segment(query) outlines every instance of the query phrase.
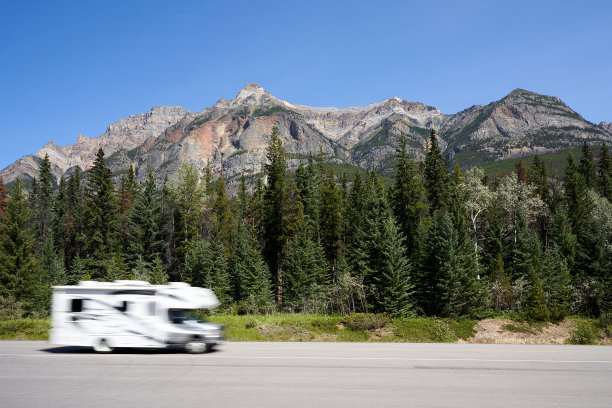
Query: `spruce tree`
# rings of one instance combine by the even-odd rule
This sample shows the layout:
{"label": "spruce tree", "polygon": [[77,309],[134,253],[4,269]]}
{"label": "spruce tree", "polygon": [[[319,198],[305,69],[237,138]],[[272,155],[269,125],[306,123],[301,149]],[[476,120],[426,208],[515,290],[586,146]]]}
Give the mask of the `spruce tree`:
{"label": "spruce tree", "polygon": [[598,159],[599,190],[602,196],[606,198],[612,203],[612,162],[609,154],[608,145],[604,142],[601,146],[599,160]]}
{"label": "spruce tree", "polygon": [[424,244],[415,283],[417,304],[423,313],[430,316],[441,315],[443,308],[442,299],[443,291],[442,281],[445,276],[452,273],[458,245],[458,238],[457,233],[452,224],[451,218],[447,211],[442,210],[435,213]]}
{"label": "spruce tree", "polygon": [[425,207],[420,198],[420,187],[416,167],[414,162],[407,152],[405,135],[402,133],[399,141],[399,145],[396,151],[397,162],[395,179],[394,184],[391,190],[391,203],[395,217],[406,240],[405,244],[408,254],[412,254],[416,246],[417,232],[421,213]]}
{"label": "spruce tree", "polygon": [[448,188],[449,174],[446,162],[438,145],[435,129],[431,129],[428,147],[424,163],[424,176],[428,202],[430,206],[431,212],[445,207],[448,203]]}
{"label": "spruce tree", "polygon": [[597,169],[596,165],[594,161],[593,154],[589,146],[585,140],[582,147],[582,156],[579,164],[578,171],[583,177],[587,188],[595,188],[597,181]]}
{"label": "spruce tree", "polygon": [[8,201],[0,231],[0,296],[14,296],[17,301],[27,302],[29,314],[45,313],[40,309],[47,306],[44,302],[44,293],[41,300],[39,290],[48,291],[50,286],[37,259],[34,255],[34,238],[29,225],[31,213],[23,187],[23,182],[18,178],[13,187]]}
{"label": "spruce tree", "polygon": [[46,240],[46,235],[51,223],[53,200],[53,175],[51,172],[51,165],[47,153],[44,158],[39,164],[39,170],[37,188],[33,189],[30,201],[33,211],[32,218],[33,230],[35,238],[35,251],[40,255]]}
{"label": "spruce tree", "polygon": [[168,283],[168,276],[164,268],[162,259],[158,256],[156,256],[153,261],[148,279],[149,283],[156,285],[164,285]]}
{"label": "spruce tree", "polygon": [[8,202],[8,191],[4,183],[2,176],[0,176],[0,224],[1,224]]}
{"label": "spruce tree", "polygon": [[563,257],[560,248],[557,244],[553,243],[545,250],[541,266],[542,288],[545,295],[547,308],[555,315],[560,316],[570,311],[572,292],[572,286],[570,272],[566,261]]}
{"label": "spruce tree", "polygon": [[320,211],[321,227],[320,225],[321,237],[321,242],[325,250],[325,254],[328,262],[331,268],[331,276],[332,282],[336,281],[338,265],[345,252],[342,229],[344,222],[342,192],[335,179],[335,175],[332,168],[328,167],[321,178],[320,189],[321,204]]}
{"label": "spruce tree", "polygon": [[84,241],[87,265],[94,278],[104,278],[107,274],[109,266],[109,261],[117,250],[119,222],[119,208],[110,171],[106,165],[102,148],[96,153],[96,158],[90,172],[84,194],[84,214],[86,239]]}
{"label": "spruce tree", "polygon": [[588,215],[591,210],[591,204],[587,192],[587,186],[584,177],[578,170],[575,164],[573,155],[570,151],[568,155],[568,165],[565,171],[565,200],[567,207],[567,211],[573,233],[579,235],[582,231],[587,219]]}
{"label": "spruce tree", "polygon": [[551,186],[548,177],[548,173],[544,161],[537,155],[535,155],[533,161],[532,165],[528,173],[528,180],[535,188],[536,192],[547,205],[551,206]]}
{"label": "spruce tree", "polygon": [[72,285],[76,285],[79,281],[83,280],[87,280],[91,279],[90,274],[87,272],[85,264],[78,254],[74,258],[72,263],[67,274],[67,284]]}
{"label": "spruce tree", "polygon": [[388,216],[383,223],[380,246],[383,269],[379,271],[375,279],[380,297],[378,307],[380,312],[384,312],[392,316],[403,317],[411,315],[413,306],[413,285],[410,278],[410,268],[403,244],[404,239],[392,216]]}
{"label": "spruce tree", "polygon": [[151,263],[156,258],[161,256],[163,240],[162,240],[161,217],[161,202],[160,193],[155,184],[152,172],[148,172],[147,178],[141,191],[139,191],[135,200],[127,222],[128,228],[127,238],[128,245],[124,250],[128,258],[127,262],[129,267],[134,267],[137,258],[142,257],[146,262]]}
{"label": "spruce tree", "polygon": [[283,304],[287,310],[309,312],[314,311],[307,309],[309,300],[315,297],[319,291],[323,291],[328,287],[330,280],[327,271],[328,267],[325,258],[324,248],[316,237],[313,223],[308,218],[303,216],[300,222],[299,230],[288,247],[285,259],[285,276]]}

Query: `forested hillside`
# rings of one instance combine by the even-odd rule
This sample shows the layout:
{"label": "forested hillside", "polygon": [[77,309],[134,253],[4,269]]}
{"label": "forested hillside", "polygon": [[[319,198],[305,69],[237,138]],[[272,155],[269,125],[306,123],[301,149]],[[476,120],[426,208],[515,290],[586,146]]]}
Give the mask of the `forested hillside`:
{"label": "forested hillside", "polygon": [[597,316],[612,311],[612,180],[608,147],[603,143],[596,159],[585,142],[579,163],[569,154],[563,182],[549,178],[544,162],[537,155],[529,169],[519,160],[514,173],[500,178],[486,177],[480,168],[450,170],[432,130],[423,162],[417,162],[407,152],[407,141],[402,135],[397,149],[395,179],[386,186],[376,172],[337,174],[322,152],[305,160],[294,172],[289,172],[283,143],[274,128],[270,140],[265,168],[249,186],[243,175],[237,195],[232,198],[227,194],[224,176],[206,168],[203,178],[191,164],[181,164],[178,180],[157,185],[152,171],[142,183],[137,182],[132,168],[115,186],[101,148],[86,177],[78,170],[55,189],[48,157],[41,161],[38,175],[28,193],[18,180],[9,193],[0,181],[0,318],[45,317],[49,309],[51,286],[87,280],[139,279],[158,284],[176,280],[214,289],[226,311],[241,313],[297,312],[328,313],[375,312],[396,316],[478,317],[487,313],[520,312],[532,320],[557,320],[569,313]]}

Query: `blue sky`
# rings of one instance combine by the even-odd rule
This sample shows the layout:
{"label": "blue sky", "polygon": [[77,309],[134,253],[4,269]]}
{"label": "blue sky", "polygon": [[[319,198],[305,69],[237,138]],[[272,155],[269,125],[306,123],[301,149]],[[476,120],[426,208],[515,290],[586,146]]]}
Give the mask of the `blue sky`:
{"label": "blue sky", "polygon": [[108,125],[125,116],[145,112],[155,105],[179,105],[195,112],[211,105],[221,97],[232,98],[247,82],[257,82],[274,95],[294,103],[316,106],[345,106],[366,104],[394,96],[435,106],[445,113],[454,113],[475,104],[485,104],[502,97],[517,87],[562,98],[569,106],[592,122],[612,121],[612,4],[606,1],[408,1],[231,1],[35,1],[23,2],[0,0],[0,169],[26,154],[34,153],[50,139],[61,145],[74,143],[79,133],[92,138],[104,132]]}

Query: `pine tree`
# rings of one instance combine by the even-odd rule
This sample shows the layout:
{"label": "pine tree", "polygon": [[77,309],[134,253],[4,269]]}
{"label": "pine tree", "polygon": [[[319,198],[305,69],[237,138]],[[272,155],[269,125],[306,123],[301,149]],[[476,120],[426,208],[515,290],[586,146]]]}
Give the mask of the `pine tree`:
{"label": "pine tree", "polygon": [[[568,165],[565,171],[565,201],[567,205],[568,214],[573,233],[578,235],[582,232],[589,213],[591,210],[591,204],[587,192],[587,188],[584,177],[579,172],[575,164],[571,151],[568,155]],[[585,168],[590,166],[585,165]]]}
{"label": "pine tree", "polygon": [[571,304],[572,289],[570,272],[567,263],[562,256],[560,248],[557,244],[553,243],[548,247],[544,253],[541,269],[542,285],[546,300],[546,306],[554,314],[569,312]]}
{"label": "pine tree", "polygon": [[321,242],[325,250],[325,254],[328,262],[331,268],[331,275],[332,283],[336,281],[338,265],[345,252],[342,229],[344,221],[342,194],[340,187],[336,182],[334,172],[332,168],[328,167],[322,177],[320,188],[320,214],[321,224],[320,228],[321,234]]}
{"label": "pine tree", "polygon": [[604,142],[601,146],[599,159],[598,161],[599,183],[599,190],[602,196],[606,198],[612,203],[612,164],[607,144]]}
{"label": "pine tree", "polygon": [[406,240],[405,244],[408,254],[412,253],[416,246],[417,232],[421,214],[426,208],[420,197],[420,186],[414,161],[410,157],[407,152],[405,135],[402,132],[399,142],[399,146],[396,150],[396,155],[398,163],[396,167],[396,177],[391,192],[391,204],[396,218],[403,234]]}
{"label": "pine tree", "polygon": [[313,223],[307,217],[302,217],[299,229],[287,249],[287,253],[285,257],[285,276],[283,304],[288,309],[293,311],[298,310],[304,312],[316,312],[307,308],[309,301],[316,296],[318,292],[323,291],[328,287],[330,280],[327,271],[328,267],[325,258],[325,252],[323,247],[316,237]]}
{"label": "pine tree", "polygon": [[526,183],[528,180],[528,173],[523,161],[519,160],[515,165],[515,169],[517,176],[518,181],[521,183]]}
{"label": "pine tree", "polygon": [[64,265],[63,258],[58,253],[55,246],[55,241],[52,228],[48,232],[42,254],[42,264],[43,270],[47,276],[46,279],[53,285],[65,285],[67,282],[67,274]]}
{"label": "pine tree", "polygon": [[32,218],[34,237],[35,235],[35,249],[38,254],[41,254],[46,238],[47,232],[51,223],[51,214],[53,203],[53,176],[51,172],[51,165],[47,153],[44,158],[39,164],[39,171],[37,188],[33,190],[30,202],[33,210]]}
{"label": "pine tree", "polygon": [[142,190],[138,192],[128,219],[127,247],[124,249],[128,258],[127,262],[130,267],[134,267],[137,258],[142,257],[146,262],[151,263],[156,258],[161,256],[162,250],[161,209],[161,200],[159,190],[156,188],[153,174],[149,172]]}
{"label": "pine tree", "polygon": [[85,264],[78,254],[74,259],[67,275],[67,284],[72,285],[78,284],[79,281],[83,280],[87,280],[92,279],[87,271]]}
{"label": "pine tree", "polygon": [[490,261],[488,271],[489,269],[490,283],[489,294],[491,298],[492,304],[495,311],[510,310],[512,306],[512,290],[509,278],[505,271],[503,257],[501,253],[497,253],[497,257]]}
{"label": "pine tree", "polygon": [[283,254],[297,228],[302,212],[302,208],[297,187],[294,180],[286,175],[287,164],[286,159],[286,153],[275,127],[271,135],[270,144],[267,151],[267,162],[265,166],[265,172],[267,179],[267,185],[264,192],[264,214],[265,218],[264,231],[264,239],[265,243],[264,250],[268,264],[276,282],[276,301],[278,306],[282,305],[283,279]]}
{"label": "pine tree", "polygon": [[47,306],[41,303],[38,294],[39,288],[45,289],[50,288],[49,283],[45,282],[42,268],[33,253],[34,249],[34,238],[29,226],[29,221],[31,213],[23,188],[23,182],[18,178],[13,187],[9,198],[0,232],[0,296],[14,296],[17,301],[26,301],[30,313],[45,312],[39,308]]}
{"label": "pine tree", "polygon": [[404,239],[392,216],[389,216],[384,220],[380,245],[383,268],[375,278],[380,296],[379,310],[392,316],[403,317],[408,316],[412,314],[413,301],[413,285],[410,278],[410,268],[403,244]]}
{"label": "pine tree", "polygon": [[545,203],[550,207],[552,203],[551,202],[552,197],[551,194],[551,186],[548,177],[548,173],[544,161],[537,155],[535,155],[533,161],[532,165],[528,173],[528,180],[535,188],[536,193],[540,196]]}
{"label": "pine tree", "polygon": [[168,283],[168,276],[165,272],[162,259],[158,256],[156,256],[153,261],[150,272],[149,277],[149,283],[156,285],[164,285]]}
{"label": "pine tree", "polygon": [[453,227],[450,215],[445,211],[439,211],[434,214],[433,219],[423,246],[418,272],[415,276],[416,280],[415,284],[417,303],[424,314],[429,315],[440,315],[442,311],[443,307],[441,300],[443,292],[441,284],[443,277],[452,272],[453,264],[455,259],[458,242],[457,232]]}
{"label": "pine tree", "polygon": [[588,145],[586,141],[582,145],[582,156],[579,164],[578,171],[584,179],[587,188],[595,188],[597,181],[597,170],[596,165],[594,161],[593,154]]}
{"label": "pine tree", "polygon": [[527,315],[529,319],[540,321],[546,321],[550,320],[550,312],[546,306],[545,296],[543,291],[539,273],[539,261],[535,256],[533,260],[534,264],[531,269],[529,277],[529,293],[527,301],[528,303]]}
{"label": "pine tree", "polygon": [[69,177],[66,195],[66,210],[64,219],[62,222],[65,233],[62,240],[65,242],[64,252],[65,266],[70,267],[75,256],[80,255],[83,244],[86,240],[84,236],[84,223],[85,225],[83,202],[83,192],[81,185],[80,169],[78,166],[75,172]]}
{"label": "pine tree", "polygon": [[449,177],[447,164],[438,145],[435,129],[431,129],[429,141],[429,147],[426,153],[424,164],[425,187],[427,193],[427,197],[431,212],[445,207],[448,203],[448,185]]}
{"label": "pine tree", "polygon": [[205,183],[200,183],[200,177],[198,171],[190,164],[184,163],[179,167],[178,181],[176,185],[166,184],[167,191],[165,195],[168,199],[169,221],[170,225],[167,226],[171,231],[167,241],[173,245],[170,251],[175,253],[177,263],[180,272],[184,263],[188,246],[200,236],[203,228],[202,222],[204,218],[204,212],[207,206],[206,197],[206,190]]}
{"label": "pine tree", "polygon": [[8,191],[4,183],[2,176],[0,176],[0,222],[1,224],[8,202]]}
{"label": "pine tree", "polygon": [[111,171],[106,166],[103,149],[99,148],[84,192],[84,214],[86,239],[84,240],[85,250],[87,255],[86,260],[89,269],[93,274],[93,278],[104,278],[107,274],[109,266],[109,260],[117,249],[119,221],[118,201],[114,191]]}

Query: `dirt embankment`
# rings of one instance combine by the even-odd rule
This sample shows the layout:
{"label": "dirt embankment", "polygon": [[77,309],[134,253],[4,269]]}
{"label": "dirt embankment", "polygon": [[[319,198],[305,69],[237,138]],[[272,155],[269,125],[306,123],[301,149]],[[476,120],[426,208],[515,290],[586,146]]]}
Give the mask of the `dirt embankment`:
{"label": "dirt embankment", "polygon": [[[566,319],[557,324],[550,323],[546,323],[539,325],[530,325],[526,323],[522,323],[507,319],[486,319],[478,322],[475,326],[476,334],[464,341],[460,339],[458,343],[479,343],[502,344],[566,344],[575,329],[575,321],[572,319]],[[610,339],[604,339],[602,344],[610,344]]]}

